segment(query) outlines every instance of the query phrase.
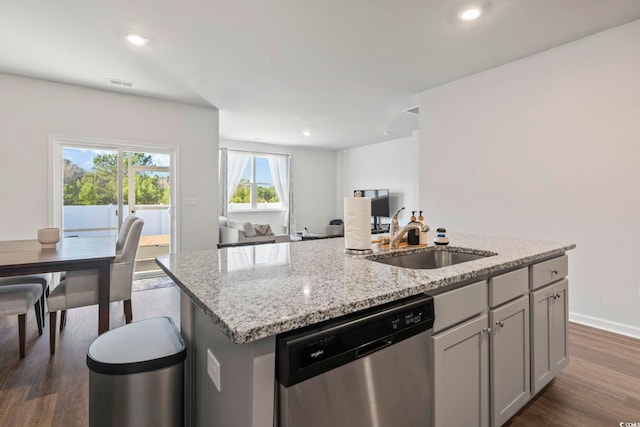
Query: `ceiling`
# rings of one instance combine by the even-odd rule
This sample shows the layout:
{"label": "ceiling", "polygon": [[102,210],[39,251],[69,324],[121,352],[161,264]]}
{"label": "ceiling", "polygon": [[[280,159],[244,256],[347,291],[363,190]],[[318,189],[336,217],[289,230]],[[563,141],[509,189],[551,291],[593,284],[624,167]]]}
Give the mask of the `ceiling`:
{"label": "ceiling", "polygon": [[[303,0],[188,0],[92,1],[82,0],[0,0],[0,72],[204,106],[214,106],[220,110],[220,138],[338,149],[405,137],[418,127],[418,117],[403,111],[416,105],[419,92],[618,25],[640,19],[640,0],[354,0],[312,2]],[[474,22],[461,22],[456,18],[460,7],[480,2],[486,13]],[[141,32],[149,38],[148,45],[141,48],[130,45],[124,40],[127,32]],[[132,88],[117,87],[108,82],[113,78],[134,83]],[[302,135],[303,129],[312,132],[308,138]]]}

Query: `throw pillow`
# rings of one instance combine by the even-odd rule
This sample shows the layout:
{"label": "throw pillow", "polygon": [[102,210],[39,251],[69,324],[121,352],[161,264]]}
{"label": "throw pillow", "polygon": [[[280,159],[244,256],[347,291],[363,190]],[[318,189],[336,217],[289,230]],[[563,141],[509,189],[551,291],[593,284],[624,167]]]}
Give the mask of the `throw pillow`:
{"label": "throw pillow", "polygon": [[226,217],[222,216],[219,215],[219,226],[227,226],[227,223],[228,219]]}
{"label": "throw pillow", "polygon": [[254,227],[257,236],[269,236],[274,235],[270,226],[270,224],[255,224]]}
{"label": "throw pillow", "polygon": [[227,227],[237,229],[242,231],[245,237],[255,237],[256,233],[251,223],[247,221],[239,221],[231,219],[227,219]]}
{"label": "throw pillow", "polygon": [[242,223],[243,225],[245,237],[255,237],[256,235],[255,229],[251,223],[247,221]]}

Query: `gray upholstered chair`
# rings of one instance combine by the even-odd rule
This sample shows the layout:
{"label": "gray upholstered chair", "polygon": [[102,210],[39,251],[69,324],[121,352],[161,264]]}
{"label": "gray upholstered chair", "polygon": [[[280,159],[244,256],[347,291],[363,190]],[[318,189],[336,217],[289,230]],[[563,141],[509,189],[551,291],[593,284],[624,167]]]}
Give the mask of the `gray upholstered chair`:
{"label": "gray upholstered chair", "polygon": [[9,285],[39,283],[42,287],[42,292],[40,298],[40,302],[39,306],[41,311],[41,315],[42,325],[44,325],[45,313],[45,303],[44,301],[45,297],[49,292],[49,286],[51,279],[51,273],[44,273],[42,274],[36,274],[17,276],[4,277],[0,278],[0,286]]}
{"label": "gray upholstered chair", "polygon": [[[77,271],[68,271],[64,280],[52,290],[47,300],[50,316],[50,350],[53,355],[55,351],[55,341],[57,317],[57,311],[62,311],[60,325],[60,331],[64,328],[66,321],[66,310],[71,308],[98,304],[98,270],[79,270]],[[136,255],[144,222],[140,219],[136,219],[132,224],[122,247],[122,251],[117,254],[111,269],[110,296],[110,302],[120,301],[124,302],[125,323],[131,323],[132,317],[131,296],[133,275]]]}
{"label": "gray upholstered chair", "polygon": [[[132,224],[140,218],[133,215],[129,215],[124,219],[119,233],[117,237],[116,244],[116,252],[117,254],[121,252]],[[64,280],[66,276],[67,272],[61,272],[59,277],[60,281]],[[43,317],[44,315],[44,300],[43,303]],[[72,237],[78,237],[77,235]]]}
{"label": "gray upholstered chair", "polygon": [[42,335],[42,315],[40,305],[40,299],[43,293],[43,289],[40,283],[25,283],[21,284],[13,284],[0,286],[0,316],[14,315],[18,315],[18,330],[20,358],[25,358],[25,352],[26,320],[26,314],[31,306],[35,306],[35,311],[37,322],[39,335]]}

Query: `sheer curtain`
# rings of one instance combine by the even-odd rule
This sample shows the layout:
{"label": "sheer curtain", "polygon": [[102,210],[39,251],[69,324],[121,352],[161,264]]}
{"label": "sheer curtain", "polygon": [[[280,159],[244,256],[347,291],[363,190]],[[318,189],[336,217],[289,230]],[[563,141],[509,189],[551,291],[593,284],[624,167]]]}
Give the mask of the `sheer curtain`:
{"label": "sheer curtain", "polygon": [[276,192],[281,202],[284,211],[282,220],[282,224],[285,228],[285,234],[292,234],[291,223],[291,219],[293,216],[293,200],[291,192],[290,163],[290,156],[284,155],[268,154],[266,156],[268,160],[271,174]]}
{"label": "sheer curtain", "polygon": [[220,172],[219,176],[220,190],[220,215],[227,217],[228,211],[228,204],[242,176],[244,170],[252,155],[250,152],[231,150],[225,147],[220,149]]}

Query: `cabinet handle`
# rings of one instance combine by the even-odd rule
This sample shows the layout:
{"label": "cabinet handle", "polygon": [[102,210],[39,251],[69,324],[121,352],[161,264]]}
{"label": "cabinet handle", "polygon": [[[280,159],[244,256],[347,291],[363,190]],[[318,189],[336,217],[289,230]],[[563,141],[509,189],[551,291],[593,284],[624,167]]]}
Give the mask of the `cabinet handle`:
{"label": "cabinet handle", "polygon": [[558,270],[551,270],[551,272],[552,274],[557,275],[559,274]]}
{"label": "cabinet handle", "polygon": [[490,334],[491,332],[491,328],[489,327],[490,328],[486,328],[481,331],[484,333]]}
{"label": "cabinet handle", "polygon": [[558,299],[561,297],[560,293],[556,293],[555,296],[555,298],[559,298]]}
{"label": "cabinet handle", "polygon": [[496,324],[497,325],[501,327],[501,328],[504,327],[504,322],[502,321],[497,321]]}

